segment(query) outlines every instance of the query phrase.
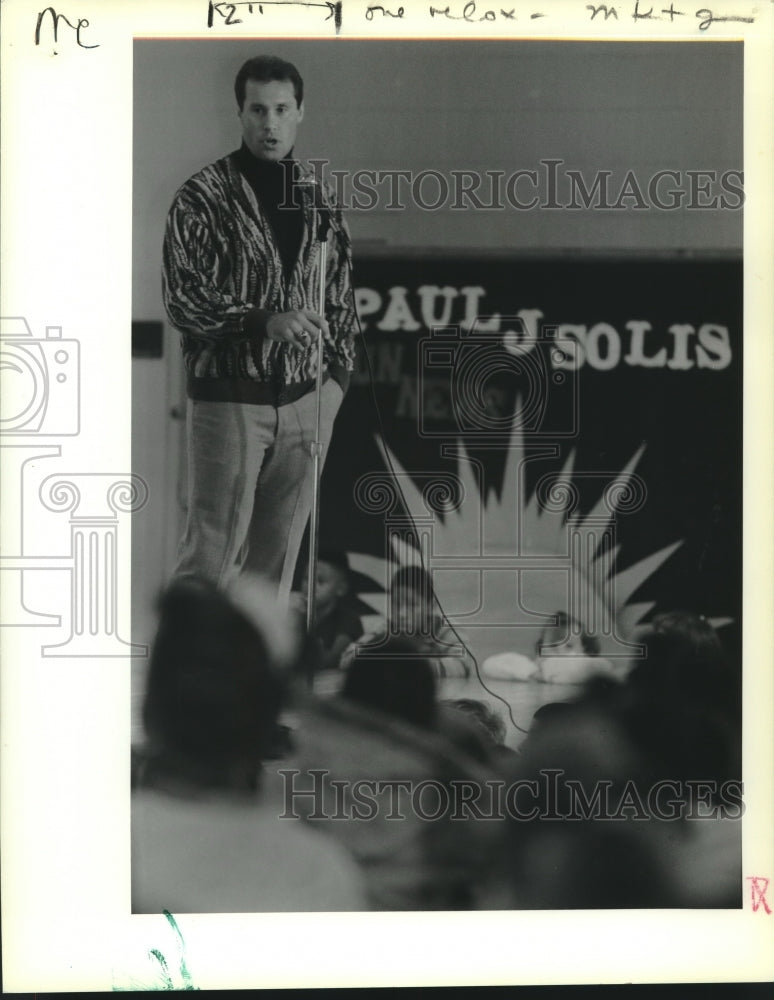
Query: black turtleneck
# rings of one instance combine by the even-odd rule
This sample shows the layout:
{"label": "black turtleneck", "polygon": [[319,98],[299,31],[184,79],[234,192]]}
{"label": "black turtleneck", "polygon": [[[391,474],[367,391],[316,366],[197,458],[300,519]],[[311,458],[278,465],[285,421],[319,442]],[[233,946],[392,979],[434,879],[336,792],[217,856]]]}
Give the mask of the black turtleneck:
{"label": "black turtleneck", "polygon": [[303,235],[304,221],[300,197],[296,189],[298,174],[297,164],[292,158],[292,151],[280,161],[269,161],[256,158],[244,143],[235,155],[237,165],[250,184],[261,206],[269,219],[282,262],[285,279],[289,280],[300,251]]}

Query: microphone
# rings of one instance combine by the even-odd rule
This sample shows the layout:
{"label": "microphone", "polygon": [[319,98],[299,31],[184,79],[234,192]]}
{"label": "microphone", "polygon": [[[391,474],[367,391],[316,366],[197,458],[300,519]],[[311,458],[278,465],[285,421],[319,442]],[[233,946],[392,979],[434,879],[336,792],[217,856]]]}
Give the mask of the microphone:
{"label": "microphone", "polygon": [[351,241],[346,230],[336,222],[333,209],[327,200],[325,188],[314,174],[305,174],[297,182],[299,186],[310,188],[312,192],[312,203],[318,215],[318,238],[322,241],[326,239],[328,231],[331,227],[346,251],[351,247]]}

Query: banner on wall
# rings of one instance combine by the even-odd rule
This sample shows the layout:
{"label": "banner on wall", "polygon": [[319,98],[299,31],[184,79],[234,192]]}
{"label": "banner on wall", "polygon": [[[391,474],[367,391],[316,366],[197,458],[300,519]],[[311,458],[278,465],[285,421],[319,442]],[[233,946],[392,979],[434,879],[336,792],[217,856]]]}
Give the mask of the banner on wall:
{"label": "banner on wall", "polygon": [[531,647],[547,616],[561,609],[577,614],[607,638],[608,655],[625,655],[630,629],[653,611],[693,609],[724,625],[732,646],[737,641],[741,603],[742,353],[742,268],[740,260],[613,260],[453,258],[431,256],[356,257],[356,295],[363,332],[358,370],[340,411],[323,479],[322,543],[349,552],[353,565],[386,585],[386,559],[426,563],[453,624],[465,629],[477,654]]}

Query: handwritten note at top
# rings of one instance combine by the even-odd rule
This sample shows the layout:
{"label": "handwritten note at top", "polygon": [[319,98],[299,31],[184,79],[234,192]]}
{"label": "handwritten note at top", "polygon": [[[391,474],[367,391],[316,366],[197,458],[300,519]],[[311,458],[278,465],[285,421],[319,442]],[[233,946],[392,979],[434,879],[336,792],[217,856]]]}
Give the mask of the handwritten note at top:
{"label": "handwritten note at top", "polygon": [[[432,31],[432,26],[452,22],[461,25],[478,25],[490,23],[527,23],[542,19],[568,24],[567,7],[557,14],[556,8],[534,9],[538,4],[516,6],[479,3],[474,0],[458,0],[453,3],[412,5],[411,11],[398,4],[370,4],[352,0],[239,0],[235,2],[217,2],[209,0],[207,7],[207,28],[242,25],[258,19],[270,19],[292,10],[308,15],[309,24],[329,24],[336,35],[341,33],[346,10],[348,22],[360,25],[364,22],[384,24],[403,22],[416,29]],[[679,25],[681,29],[690,29],[691,22],[701,32],[706,32],[715,24],[755,24],[754,8],[748,15],[732,14],[706,7],[698,8],[672,0],[665,6],[666,0],[628,0],[622,3],[578,3],[576,10],[579,20],[599,26],[614,23],[650,24],[656,22]],[[95,49],[99,44],[87,44],[82,37],[82,31],[90,26],[87,19],[70,17],[49,5],[38,14],[34,34],[35,45],[39,46],[46,27],[54,44],[59,43],[59,29],[62,22],[72,31],[75,44],[82,49]]]}
{"label": "handwritten note at top", "polygon": [[[62,22],[74,33],[73,37],[77,46],[83,49],[91,49],[98,48],[99,44],[87,44],[80,34],[91,25],[87,18],[70,19],[64,14],[57,12],[52,5],[42,10],[37,16],[34,38],[36,47],[41,44],[41,37],[45,35],[47,28],[53,45],[58,44],[59,40],[59,30]],[[58,54],[55,48],[52,53]]]}
{"label": "handwritten note at top", "polygon": [[[269,19],[291,8],[308,12],[310,22],[329,24],[336,35],[341,34],[345,13],[348,25],[365,22],[384,24],[399,22],[408,23],[413,27],[428,30],[445,22],[473,25],[491,23],[528,23],[542,18],[567,23],[568,8],[564,5],[561,12],[546,3],[545,9],[537,9],[540,5],[536,3],[520,5],[480,3],[475,0],[458,0],[452,3],[412,5],[410,10],[399,4],[370,4],[349,0],[310,2],[306,0],[280,0],[221,2],[209,1],[207,8],[207,24],[209,28],[244,24],[256,18]],[[728,13],[718,8],[698,7],[672,0],[666,5],[666,0],[629,0],[616,3],[579,3],[576,8],[579,19],[600,26],[615,23],[651,24],[655,22],[678,25],[684,31],[694,25],[699,32],[706,32],[715,24],[753,24],[755,20],[754,8],[746,15]]]}

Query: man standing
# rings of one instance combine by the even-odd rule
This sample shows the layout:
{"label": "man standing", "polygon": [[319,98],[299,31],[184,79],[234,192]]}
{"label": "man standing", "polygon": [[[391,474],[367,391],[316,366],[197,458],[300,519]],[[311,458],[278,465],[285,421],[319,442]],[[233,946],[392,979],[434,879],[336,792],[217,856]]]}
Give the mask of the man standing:
{"label": "man standing", "polygon": [[176,576],[200,576],[226,587],[245,565],[277,582],[280,598],[288,594],[313,495],[311,450],[316,418],[316,339],[322,329],[324,381],[321,392],[321,442],[325,456],[336,414],[354,366],[354,309],[349,266],[349,238],[339,209],[332,209],[327,254],[325,316],[319,316],[320,247],[315,234],[316,206],[332,203],[330,194],[304,175],[293,154],[297,128],[304,115],[302,79],[293,65],[270,55],[248,60],[236,76],[235,91],[243,136],[241,148],[199,171],[178,190],[167,220],[163,262],[163,294],[169,321],[180,331],[187,378],[187,412],[189,504],[186,527],[180,545]]}

